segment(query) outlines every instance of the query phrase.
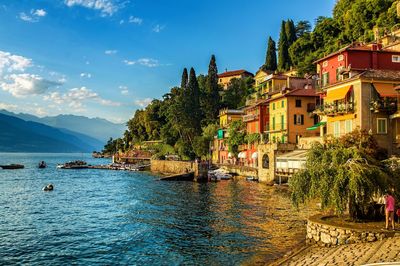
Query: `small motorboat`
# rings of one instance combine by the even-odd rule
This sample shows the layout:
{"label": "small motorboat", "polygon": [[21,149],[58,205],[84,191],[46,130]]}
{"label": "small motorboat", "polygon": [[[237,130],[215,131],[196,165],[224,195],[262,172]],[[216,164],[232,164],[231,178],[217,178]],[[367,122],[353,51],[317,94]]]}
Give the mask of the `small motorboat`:
{"label": "small motorboat", "polygon": [[47,167],[47,164],[43,161],[42,161],[38,164],[38,168],[42,169]]}
{"label": "small motorboat", "polygon": [[221,169],[217,169],[217,170],[210,171],[208,172],[208,176],[209,180],[214,181],[227,180],[232,179],[232,175],[230,174],[226,171]]}
{"label": "small motorboat", "polygon": [[248,181],[256,181],[257,182],[258,181],[258,177],[254,176],[247,176],[246,179]]}
{"label": "small motorboat", "polygon": [[42,190],[45,191],[52,191],[54,189],[54,185],[53,184],[49,184],[45,186],[45,188],[44,186]]}
{"label": "small motorboat", "polygon": [[0,165],[1,168],[4,169],[10,170],[11,169],[23,169],[24,167],[24,165],[18,164],[11,164],[7,165]]}
{"label": "small motorboat", "polygon": [[61,164],[57,165],[57,168],[62,169],[85,169],[89,167],[85,161],[77,160],[78,161],[73,161],[65,163],[66,164]]}

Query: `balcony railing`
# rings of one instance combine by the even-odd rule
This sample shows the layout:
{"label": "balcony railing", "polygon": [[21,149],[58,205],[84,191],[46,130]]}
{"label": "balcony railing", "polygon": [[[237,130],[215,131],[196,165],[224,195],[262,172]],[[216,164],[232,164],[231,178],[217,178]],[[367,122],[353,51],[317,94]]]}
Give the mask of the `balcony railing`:
{"label": "balcony railing", "polygon": [[394,114],[397,110],[397,99],[393,98],[387,98],[383,99],[378,99],[370,102],[370,110],[376,113],[384,112],[388,114]]}
{"label": "balcony railing", "polygon": [[249,115],[244,115],[243,118],[243,122],[248,122],[256,120],[259,118],[259,115],[255,114],[247,114]]}
{"label": "balcony railing", "polygon": [[327,103],[323,105],[317,106],[314,112],[315,113],[319,115],[323,115],[332,116],[354,113],[355,109],[355,104],[351,102],[349,103]]}

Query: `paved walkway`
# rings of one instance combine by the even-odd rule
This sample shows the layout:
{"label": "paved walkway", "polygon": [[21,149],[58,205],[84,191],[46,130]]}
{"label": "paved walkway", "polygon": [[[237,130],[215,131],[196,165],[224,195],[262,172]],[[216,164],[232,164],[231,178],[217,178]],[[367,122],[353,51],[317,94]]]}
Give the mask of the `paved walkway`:
{"label": "paved walkway", "polygon": [[400,237],[394,237],[380,241],[369,243],[345,245],[332,248],[323,247],[315,246],[317,245],[310,246],[303,250],[299,253],[289,258],[285,261],[280,261],[279,265],[299,266],[308,265],[361,265],[369,263],[390,262],[400,262]]}

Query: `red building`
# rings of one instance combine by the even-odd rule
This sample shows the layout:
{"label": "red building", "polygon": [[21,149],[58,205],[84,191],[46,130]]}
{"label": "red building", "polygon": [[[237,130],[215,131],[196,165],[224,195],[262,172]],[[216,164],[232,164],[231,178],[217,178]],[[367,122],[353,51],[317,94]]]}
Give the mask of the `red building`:
{"label": "red building", "polygon": [[400,51],[394,51],[388,48],[382,48],[382,45],[374,43],[366,45],[366,44],[355,43],[345,47],[336,52],[329,55],[316,61],[317,67],[317,71],[320,77],[322,87],[336,83],[350,77],[353,74],[349,71],[355,72],[369,69],[386,70],[400,70]]}

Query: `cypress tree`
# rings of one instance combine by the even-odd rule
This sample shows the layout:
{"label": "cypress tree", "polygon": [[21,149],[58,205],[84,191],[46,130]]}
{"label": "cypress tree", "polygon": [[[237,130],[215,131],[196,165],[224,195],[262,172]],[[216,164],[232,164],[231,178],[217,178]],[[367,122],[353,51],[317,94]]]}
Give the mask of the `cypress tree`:
{"label": "cypress tree", "polygon": [[288,48],[289,48],[287,38],[285,27],[285,21],[282,21],[281,27],[280,36],[278,47],[278,68],[280,71],[284,71],[289,69],[290,65],[290,61],[289,57]]}
{"label": "cypress tree", "polygon": [[296,32],[296,28],[294,24],[293,20],[290,19],[286,21],[285,26],[285,30],[288,43],[288,47],[290,47],[297,39]]}
{"label": "cypress tree", "polygon": [[269,37],[268,41],[268,45],[266,55],[266,60],[263,68],[264,70],[275,71],[277,68],[276,48],[276,44],[274,40],[270,37]]}
{"label": "cypress tree", "polygon": [[220,100],[219,94],[218,77],[218,72],[217,68],[215,55],[212,55],[210,60],[206,82],[205,91],[205,97],[202,104],[202,108],[205,115],[205,119],[204,124],[214,123],[217,119],[218,115]]}
{"label": "cypress tree", "polygon": [[188,75],[187,68],[184,68],[182,75],[181,82],[181,88],[184,89],[187,87],[188,81]]}
{"label": "cypress tree", "polygon": [[187,87],[186,100],[187,100],[186,111],[190,118],[189,119],[189,123],[190,127],[196,131],[196,133],[200,134],[201,127],[200,126],[201,113],[199,97],[200,96],[200,92],[198,83],[195,71],[192,66],[190,70],[189,79]]}

